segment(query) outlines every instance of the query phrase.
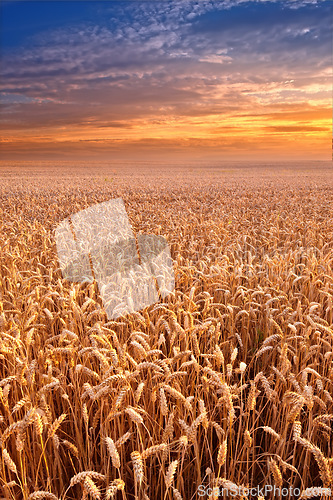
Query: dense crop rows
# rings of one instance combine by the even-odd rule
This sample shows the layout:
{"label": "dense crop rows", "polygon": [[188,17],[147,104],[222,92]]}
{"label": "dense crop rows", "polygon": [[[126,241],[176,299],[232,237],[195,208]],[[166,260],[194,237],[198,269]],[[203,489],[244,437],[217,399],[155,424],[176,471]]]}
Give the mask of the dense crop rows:
{"label": "dense crop rows", "polygon": [[[59,174],[3,177],[0,186],[0,424],[1,452],[0,485],[4,499],[181,499],[199,498],[199,486],[214,498],[214,486],[232,489],[235,485],[253,488],[266,485],[299,489],[304,499],[314,494],[307,488],[319,487],[317,498],[328,498],[333,476],[333,362],[333,187],[324,176],[308,183],[299,170],[297,174],[265,175],[243,171],[238,175],[212,171],[212,176],[178,171],[171,175],[123,175],[116,172],[81,174],[72,179]],[[174,259],[176,291],[162,302],[115,322],[107,319],[95,284],[72,284],[62,279],[52,233],[58,221],[92,204],[122,196],[135,231],[166,236]]]}

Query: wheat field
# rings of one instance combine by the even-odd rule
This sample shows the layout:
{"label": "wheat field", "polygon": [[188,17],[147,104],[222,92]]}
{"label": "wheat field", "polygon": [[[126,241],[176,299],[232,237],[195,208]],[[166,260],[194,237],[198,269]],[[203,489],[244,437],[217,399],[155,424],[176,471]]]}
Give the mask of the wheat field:
{"label": "wheat field", "polygon": [[[333,177],[330,163],[276,167],[192,166],[174,168],[86,166],[2,166],[0,173],[0,434],[1,450],[0,497],[7,499],[99,500],[124,499],[155,500],[217,498],[221,489],[240,492],[232,498],[263,498],[260,492],[254,496],[245,489],[268,486],[289,489],[284,498],[295,498],[292,488],[303,498],[329,498],[333,482]],[[69,283],[61,277],[54,239],[54,228],[64,218],[87,207],[119,196],[123,199],[134,231],[165,236],[174,261],[175,291],[159,303],[115,321],[108,321],[95,283]],[[272,490],[265,498],[278,498]]]}

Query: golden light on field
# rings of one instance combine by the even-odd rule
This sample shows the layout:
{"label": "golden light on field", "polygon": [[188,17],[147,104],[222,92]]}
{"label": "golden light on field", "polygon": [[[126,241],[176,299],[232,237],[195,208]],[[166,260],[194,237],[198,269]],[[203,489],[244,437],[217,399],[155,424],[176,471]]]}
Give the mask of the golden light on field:
{"label": "golden light on field", "polygon": [[[272,164],[268,167],[190,168],[170,166],[166,168],[104,167],[88,162],[74,169],[71,162],[67,167],[51,162],[2,168],[0,178],[0,437],[1,441],[0,494],[7,500],[75,500],[83,498],[98,500],[178,500],[211,496],[212,488],[227,488],[229,492],[264,491],[267,499],[274,500],[279,490],[287,500],[310,497],[312,487],[324,498],[333,486],[333,465],[331,449],[333,410],[333,281],[332,277],[333,249],[333,177],[330,162]],[[110,322],[96,283],[74,283],[63,278],[57,254],[54,230],[67,216],[104,201],[122,197],[134,232],[165,236],[171,250],[176,282],[175,290],[158,303]]]}

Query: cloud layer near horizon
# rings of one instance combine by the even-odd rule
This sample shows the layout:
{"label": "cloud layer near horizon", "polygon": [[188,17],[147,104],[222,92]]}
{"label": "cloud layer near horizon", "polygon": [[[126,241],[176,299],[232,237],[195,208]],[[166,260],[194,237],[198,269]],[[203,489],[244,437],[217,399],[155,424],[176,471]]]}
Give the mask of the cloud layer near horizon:
{"label": "cloud layer near horizon", "polygon": [[[5,45],[1,56],[2,150],[7,157],[88,155],[121,158],[165,154],[185,156],[207,155],[235,158],[284,157],[329,158],[330,151],[331,89],[331,48],[330,7],[327,1],[306,0],[289,2],[269,1],[177,0],[173,1],[71,2],[71,9],[77,9],[77,16],[70,22],[43,30],[43,23],[21,44]],[[19,3],[15,11],[3,6],[3,22],[21,7]],[[80,7],[85,3],[86,15],[80,17]]]}

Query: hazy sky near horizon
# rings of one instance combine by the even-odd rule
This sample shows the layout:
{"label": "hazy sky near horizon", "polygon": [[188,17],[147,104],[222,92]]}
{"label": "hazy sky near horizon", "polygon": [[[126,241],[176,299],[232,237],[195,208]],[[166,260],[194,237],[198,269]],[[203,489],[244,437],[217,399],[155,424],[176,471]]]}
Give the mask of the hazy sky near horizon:
{"label": "hazy sky near horizon", "polygon": [[50,1],[10,0],[1,2],[0,74],[1,126],[1,156],[7,159],[71,159],[88,158],[105,160],[194,159],[310,159],[329,160],[331,155],[332,111],[332,2],[328,0],[200,0]]}

